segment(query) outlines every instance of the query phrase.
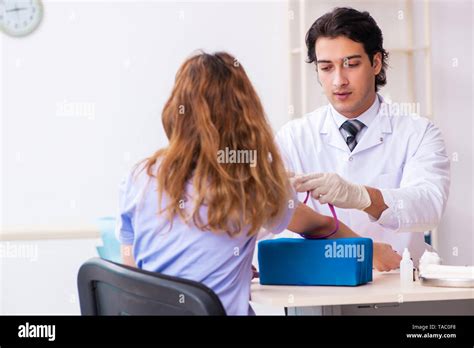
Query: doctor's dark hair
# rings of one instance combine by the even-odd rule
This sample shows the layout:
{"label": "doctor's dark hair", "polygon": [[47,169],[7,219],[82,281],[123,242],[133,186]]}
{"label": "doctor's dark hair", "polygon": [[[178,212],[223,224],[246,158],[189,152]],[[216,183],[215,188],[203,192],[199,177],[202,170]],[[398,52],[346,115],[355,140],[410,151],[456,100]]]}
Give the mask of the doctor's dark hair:
{"label": "doctor's dark hair", "polygon": [[[254,235],[268,222],[280,221],[291,198],[291,186],[270,125],[267,119],[261,102],[241,63],[230,54],[223,52],[212,54],[198,52],[187,59],[178,70],[173,89],[162,111],[162,123],[170,144],[145,160],[147,174],[156,179],[158,190],[159,214],[166,213],[170,222],[176,215],[187,223],[192,223],[203,231],[208,231],[236,236],[242,232],[250,236]],[[237,163],[220,158],[220,154],[229,150],[235,152],[253,152],[255,163]],[[163,193],[167,195],[169,204],[162,209],[161,205]],[[203,206],[207,206],[207,215],[202,216],[199,209]],[[184,210],[183,203],[191,191],[192,195]],[[188,183],[192,183],[192,189],[187,193]]]}
{"label": "doctor's dark hair", "polygon": [[388,53],[383,47],[383,36],[381,31],[374,19],[366,11],[360,12],[354,9],[345,7],[343,8],[336,8],[331,12],[325,14],[316,20],[306,34],[307,57],[306,62],[309,63],[317,62],[315,47],[317,39],[321,37],[334,38],[341,36],[346,37],[356,42],[362,43],[365,51],[372,65],[374,56],[379,51],[382,57],[382,67],[380,72],[375,78],[375,91],[386,84],[386,73]]}

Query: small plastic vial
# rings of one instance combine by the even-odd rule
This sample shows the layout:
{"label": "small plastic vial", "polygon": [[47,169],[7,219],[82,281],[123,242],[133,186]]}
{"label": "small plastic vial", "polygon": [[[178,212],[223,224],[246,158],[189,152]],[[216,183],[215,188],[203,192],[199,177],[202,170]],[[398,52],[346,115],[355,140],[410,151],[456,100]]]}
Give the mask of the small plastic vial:
{"label": "small plastic vial", "polygon": [[402,259],[400,263],[400,282],[402,287],[405,287],[413,285],[413,262],[411,259],[410,254],[407,248],[405,248],[403,252]]}

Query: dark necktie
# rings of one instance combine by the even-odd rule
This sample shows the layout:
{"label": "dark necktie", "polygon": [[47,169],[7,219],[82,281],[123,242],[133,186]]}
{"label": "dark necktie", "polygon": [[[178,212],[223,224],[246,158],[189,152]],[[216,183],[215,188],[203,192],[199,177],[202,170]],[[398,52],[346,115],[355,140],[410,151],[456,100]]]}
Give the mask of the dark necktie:
{"label": "dark necktie", "polygon": [[364,127],[363,123],[357,120],[348,120],[343,123],[341,127],[343,129],[348,133],[346,140],[346,144],[347,144],[351,152],[352,152],[356,145],[357,145],[356,136],[359,131]]}

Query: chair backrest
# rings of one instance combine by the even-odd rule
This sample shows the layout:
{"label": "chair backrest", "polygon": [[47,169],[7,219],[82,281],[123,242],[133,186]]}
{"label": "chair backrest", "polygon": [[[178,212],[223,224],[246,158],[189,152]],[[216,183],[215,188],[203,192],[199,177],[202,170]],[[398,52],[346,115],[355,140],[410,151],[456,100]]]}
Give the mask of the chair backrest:
{"label": "chair backrest", "polygon": [[82,315],[227,315],[217,295],[210,289],[202,284],[197,282],[180,278],[142,270],[98,258],[92,258],[84,263],[80,268],[78,274],[78,290]]}

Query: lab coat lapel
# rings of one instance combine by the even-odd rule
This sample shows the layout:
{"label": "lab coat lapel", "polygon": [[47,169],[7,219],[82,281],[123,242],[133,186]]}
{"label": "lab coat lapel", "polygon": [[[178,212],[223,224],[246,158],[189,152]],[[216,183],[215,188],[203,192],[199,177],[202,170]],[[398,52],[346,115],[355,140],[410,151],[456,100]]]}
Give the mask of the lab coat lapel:
{"label": "lab coat lapel", "polygon": [[325,114],[325,119],[322,127],[320,131],[321,137],[324,142],[329,145],[337,148],[347,153],[350,153],[348,146],[345,142],[334,120],[331,116],[329,109]]}
{"label": "lab coat lapel", "polygon": [[382,112],[381,110],[387,110],[382,104],[377,115],[372,123],[351,153],[353,155],[371,148],[378,145],[383,144],[384,138],[386,134],[392,133],[392,128],[390,119],[386,112]]}

